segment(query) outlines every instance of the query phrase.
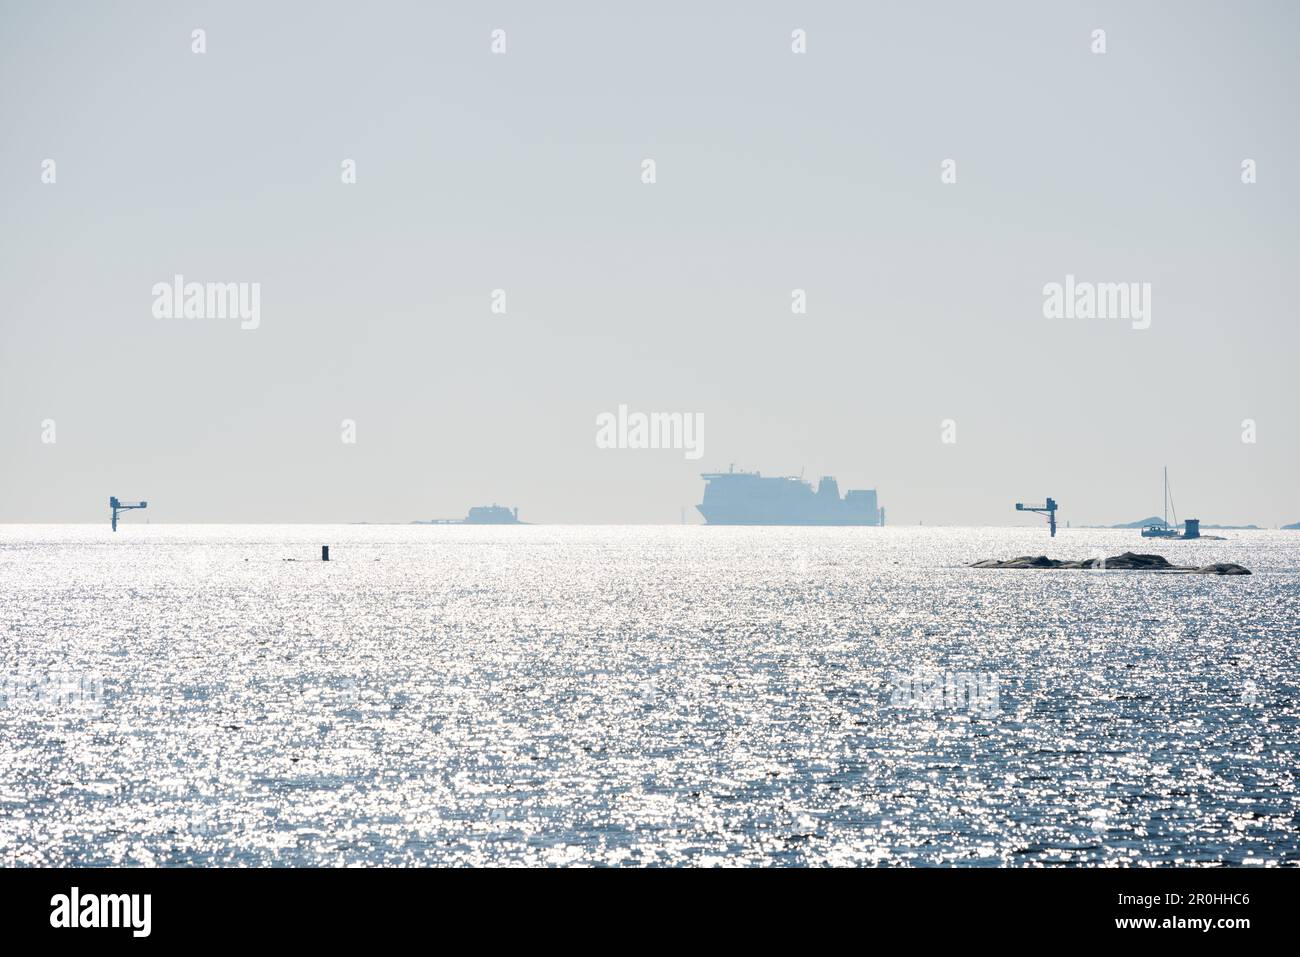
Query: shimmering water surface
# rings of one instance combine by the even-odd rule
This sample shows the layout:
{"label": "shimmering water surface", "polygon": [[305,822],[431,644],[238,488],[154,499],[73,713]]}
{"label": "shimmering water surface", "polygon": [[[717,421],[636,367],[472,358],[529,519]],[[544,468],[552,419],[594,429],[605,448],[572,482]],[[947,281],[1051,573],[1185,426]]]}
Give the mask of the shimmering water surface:
{"label": "shimmering water surface", "polygon": [[[1228,542],[1143,542],[1136,532],[1020,529],[755,529],[688,527],[169,526],[128,523],[115,536],[102,526],[0,526],[0,862],[6,865],[623,864],[1282,864],[1299,862],[1296,643],[1300,633],[1300,532],[1225,532]],[[968,570],[963,562],[1028,553],[1075,558],[1127,550],[1159,552],[1178,564],[1238,561],[1257,574],[1231,579],[1128,572]]]}

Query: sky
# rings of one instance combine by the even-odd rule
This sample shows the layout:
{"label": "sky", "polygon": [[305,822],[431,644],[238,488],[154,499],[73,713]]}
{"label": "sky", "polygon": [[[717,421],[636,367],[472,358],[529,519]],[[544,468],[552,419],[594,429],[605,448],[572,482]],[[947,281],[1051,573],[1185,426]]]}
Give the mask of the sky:
{"label": "sky", "polygon": [[[107,496],[148,500],[151,522],[394,522],[463,515],[471,505],[500,502],[541,523],[697,523],[705,470],[836,476],[841,489],[876,488],[892,524],[1037,524],[1013,503],[1056,497],[1062,524],[1113,523],[1159,514],[1164,465],[1180,512],[1210,523],[1275,525],[1300,520],[1296,268],[1300,258],[1299,7],[1291,3],[913,3],[47,3],[2,0],[0,37],[0,522],[106,522]],[[700,450],[599,447],[597,419],[621,406],[702,420]],[[1149,288],[1147,320],[1047,316],[1044,287],[1067,280]],[[180,275],[188,282],[258,284],[258,320],[168,314],[154,289]]]}

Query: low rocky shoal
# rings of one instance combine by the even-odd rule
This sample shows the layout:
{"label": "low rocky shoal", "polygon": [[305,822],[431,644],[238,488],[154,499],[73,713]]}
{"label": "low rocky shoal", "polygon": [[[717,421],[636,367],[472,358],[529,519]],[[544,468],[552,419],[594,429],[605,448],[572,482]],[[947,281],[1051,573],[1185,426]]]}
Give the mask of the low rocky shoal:
{"label": "low rocky shoal", "polygon": [[1126,552],[1120,555],[1108,558],[1089,558],[1076,561],[1056,560],[1043,556],[1023,556],[1006,560],[988,559],[972,563],[970,567],[979,568],[1014,569],[1046,568],[1057,569],[1136,570],[1201,574],[1228,575],[1250,575],[1250,571],[1242,566],[1231,563],[1219,563],[1203,566],[1179,566],[1169,563],[1163,556]]}

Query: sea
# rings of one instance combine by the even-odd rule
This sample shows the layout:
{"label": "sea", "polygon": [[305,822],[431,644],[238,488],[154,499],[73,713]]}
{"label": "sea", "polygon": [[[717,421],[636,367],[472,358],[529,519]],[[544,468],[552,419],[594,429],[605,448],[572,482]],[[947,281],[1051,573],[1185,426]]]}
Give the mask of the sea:
{"label": "sea", "polygon": [[[682,526],[169,525],[125,521],[116,534],[105,525],[0,525],[0,865],[285,866],[600,865],[623,866],[1282,866],[1300,862],[1297,642],[1300,637],[1300,531],[1219,531],[1226,541],[1143,541],[1136,531],[1027,528],[759,528]],[[1080,558],[1132,551],[1160,553],[1176,564],[1241,563],[1253,576],[1223,577],[1112,570],[978,570],[970,562],[1023,555]]]}

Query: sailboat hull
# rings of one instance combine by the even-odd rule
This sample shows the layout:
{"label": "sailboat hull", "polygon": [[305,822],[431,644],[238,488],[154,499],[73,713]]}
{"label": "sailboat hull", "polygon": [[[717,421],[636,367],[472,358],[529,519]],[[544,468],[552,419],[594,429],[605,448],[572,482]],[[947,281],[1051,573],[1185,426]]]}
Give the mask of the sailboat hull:
{"label": "sailboat hull", "polygon": [[1141,537],[1148,538],[1177,538],[1181,537],[1179,532],[1174,529],[1155,527],[1149,527],[1141,530]]}

